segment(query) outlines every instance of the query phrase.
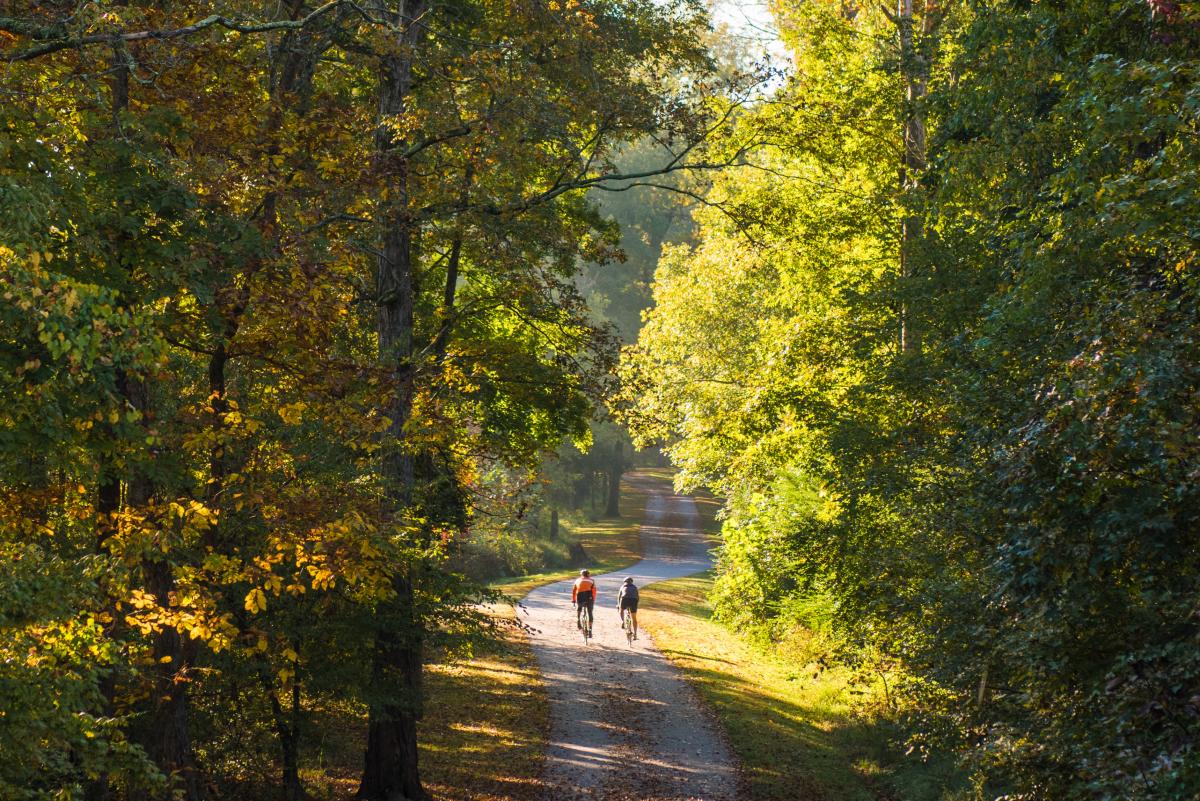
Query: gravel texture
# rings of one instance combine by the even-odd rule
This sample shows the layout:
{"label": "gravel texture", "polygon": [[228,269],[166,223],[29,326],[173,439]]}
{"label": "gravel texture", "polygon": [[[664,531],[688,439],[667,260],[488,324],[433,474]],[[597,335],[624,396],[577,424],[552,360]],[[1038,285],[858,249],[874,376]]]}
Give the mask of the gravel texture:
{"label": "gravel texture", "polygon": [[639,587],[708,570],[712,565],[710,546],[700,528],[693,499],[672,493],[668,482],[635,473],[629,480],[644,482],[649,494],[642,533],[643,561],[623,571],[597,576],[598,589],[593,640],[585,646],[577,627],[569,596],[573,578],[533,590],[524,601],[524,619],[535,631],[532,641],[539,665],[546,680],[551,704],[551,733],[543,782],[546,800],[601,799],[612,801],[735,801],[742,795],[734,758],[717,724],[679,671],[668,662],[645,634],[629,648],[615,606],[618,589],[625,576],[632,576]]}

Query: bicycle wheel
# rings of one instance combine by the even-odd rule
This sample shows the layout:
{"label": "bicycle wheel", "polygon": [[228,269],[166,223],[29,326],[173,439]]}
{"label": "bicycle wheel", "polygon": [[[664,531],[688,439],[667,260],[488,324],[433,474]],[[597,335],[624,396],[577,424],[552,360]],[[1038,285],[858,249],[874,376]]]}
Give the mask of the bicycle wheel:
{"label": "bicycle wheel", "polygon": [[633,648],[634,634],[632,616],[632,612],[628,609],[623,610],[623,627],[625,631],[629,647]]}
{"label": "bicycle wheel", "polygon": [[578,614],[579,627],[581,631],[585,645],[586,645],[591,635],[590,624],[587,613],[586,607],[579,607]]}

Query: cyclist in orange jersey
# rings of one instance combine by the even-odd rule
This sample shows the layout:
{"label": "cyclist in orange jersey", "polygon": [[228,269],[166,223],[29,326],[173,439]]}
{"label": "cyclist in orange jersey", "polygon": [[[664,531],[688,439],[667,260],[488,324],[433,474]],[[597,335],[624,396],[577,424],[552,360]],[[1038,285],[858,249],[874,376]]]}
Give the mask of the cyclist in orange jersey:
{"label": "cyclist in orange jersey", "polygon": [[598,594],[596,583],[590,576],[590,572],[586,569],[580,570],[580,576],[575,581],[572,588],[572,602],[576,609],[577,621],[577,628],[581,628],[578,619],[578,609],[587,608],[589,625],[590,627],[594,621],[593,613],[595,600]]}

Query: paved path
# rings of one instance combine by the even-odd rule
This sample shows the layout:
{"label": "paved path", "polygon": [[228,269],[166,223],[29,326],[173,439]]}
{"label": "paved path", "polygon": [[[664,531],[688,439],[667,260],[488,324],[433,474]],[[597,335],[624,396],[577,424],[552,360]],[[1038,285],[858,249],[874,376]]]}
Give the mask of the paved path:
{"label": "paved path", "polygon": [[600,799],[607,801],[737,801],[739,784],[733,757],[716,724],[682,676],[651,643],[645,632],[630,650],[615,609],[616,594],[623,577],[632,575],[639,586],[709,570],[712,564],[709,547],[697,523],[696,505],[690,497],[674,495],[668,482],[635,472],[626,479],[640,483],[650,492],[641,536],[645,559],[631,568],[597,577],[599,592],[592,643],[584,647],[570,603],[571,579],[536,589],[526,597],[527,622],[538,631],[532,642],[549,691],[552,723],[544,780],[547,800]]}

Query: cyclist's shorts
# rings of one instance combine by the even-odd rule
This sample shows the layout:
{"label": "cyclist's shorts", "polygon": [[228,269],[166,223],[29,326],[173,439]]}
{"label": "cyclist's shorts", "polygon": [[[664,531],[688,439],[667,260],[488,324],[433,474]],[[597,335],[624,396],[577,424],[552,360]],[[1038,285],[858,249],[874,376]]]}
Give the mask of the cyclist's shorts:
{"label": "cyclist's shorts", "polygon": [[576,596],[576,601],[577,605],[589,605],[593,603],[593,596],[592,591],[579,591]]}
{"label": "cyclist's shorts", "polygon": [[636,614],[638,610],[638,599],[623,599],[620,606],[621,610],[629,609],[632,612]]}

